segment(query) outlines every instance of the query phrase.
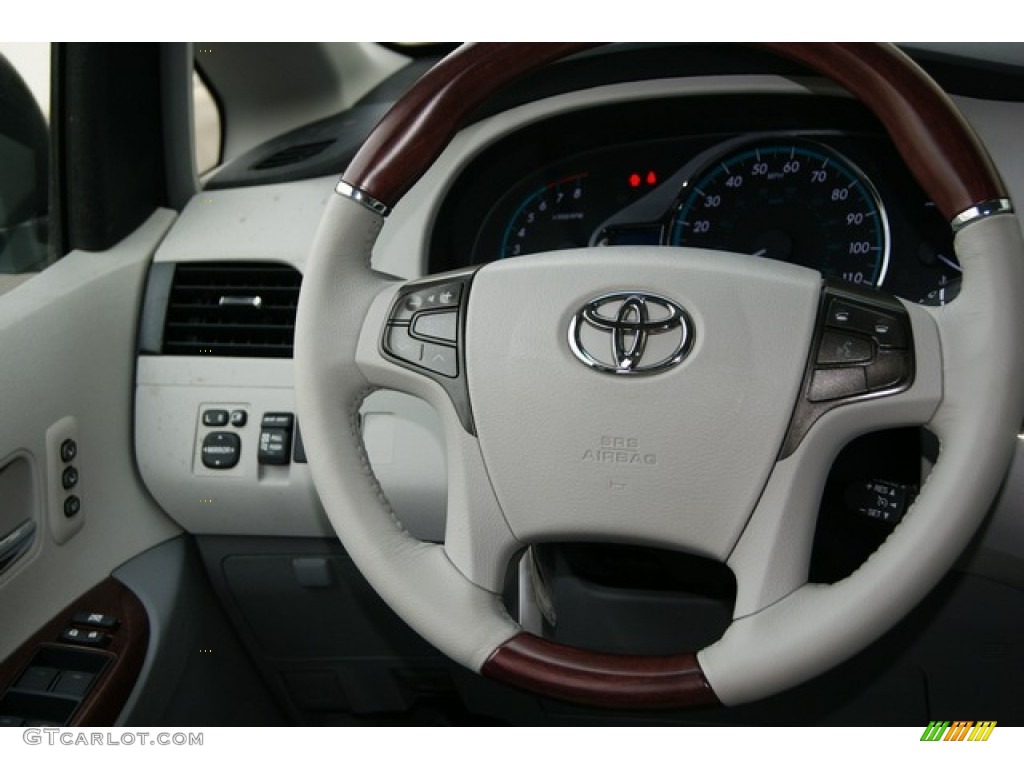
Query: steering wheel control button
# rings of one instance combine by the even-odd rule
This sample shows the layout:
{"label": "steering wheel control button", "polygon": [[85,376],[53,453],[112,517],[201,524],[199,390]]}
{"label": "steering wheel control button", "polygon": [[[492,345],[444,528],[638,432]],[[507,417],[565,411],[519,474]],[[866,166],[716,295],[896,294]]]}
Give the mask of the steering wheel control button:
{"label": "steering wheel control button", "polygon": [[443,311],[424,313],[418,315],[412,325],[412,333],[418,336],[454,344],[457,340],[458,315],[456,310]]}
{"label": "steering wheel control button", "polygon": [[428,312],[441,309],[459,309],[464,288],[460,282],[451,282],[420,289],[416,289],[411,292],[405,293],[392,309],[390,316],[390,322],[410,322],[421,312]]}
{"label": "steering wheel control button", "polygon": [[880,347],[907,348],[908,335],[905,328],[905,319],[899,315],[843,299],[832,299],[826,319],[826,327],[854,331],[873,338]]}
{"label": "steering wheel control button", "polygon": [[[241,447],[241,440],[237,434],[226,432],[212,432],[204,438],[201,449],[201,458],[204,466],[211,469],[230,469],[237,465],[240,457]],[[224,412],[226,419],[228,413]]]}
{"label": "steering wheel control button", "polygon": [[865,482],[854,483],[847,487],[844,500],[847,509],[859,515],[894,525],[900,522],[913,495],[911,488],[907,485],[880,480],[873,480]]}
{"label": "steering wheel control button", "polygon": [[431,371],[447,377],[454,378],[458,376],[458,366],[455,348],[425,342],[423,346],[423,357],[421,365]]}
{"label": "steering wheel control button", "polygon": [[63,511],[65,518],[71,519],[77,515],[81,510],[81,501],[79,497],[75,495],[70,495],[64,500]]}
{"label": "steering wheel control button", "polygon": [[820,342],[816,363],[826,365],[830,364],[845,365],[871,361],[873,354],[873,346],[871,340],[862,336],[832,331],[825,331]]}
{"label": "steering wheel control button", "polygon": [[64,490],[70,490],[78,484],[79,478],[78,470],[73,466],[68,466],[63,471],[61,477],[62,486]]}
{"label": "steering wheel control button", "polygon": [[77,455],[77,443],[71,439],[65,439],[60,446],[60,453],[61,459],[64,463],[68,463],[74,460]]}
{"label": "steering wheel control button", "polygon": [[428,281],[407,284],[400,289],[391,306],[380,340],[379,351],[393,362],[427,376],[442,386],[449,396],[466,431],[473,435],[474,428],[463,370],[463,335],[461,331],[470,284],[477,268],[468,269],[436,277]]}
{"label": "steering wheel control button", "polygon": [[230,413],[229,419],[231,426],[238,428],[244,427],[247,422],[247,412],[243,410],[235,410]]}
{"label": "steering wheel control button", "polygon": [[864,370],[861,366],[851,368],[841,368],[823,369],[815,371],[811,383],[809,394],[809,399],[813,402],[831,401],[863,394],[867,390]]}
{"label": "steering wheel control button", "polygon": [[882,350],[878,355],[874,362],[865,368],[868,390],[877,391],[899,386],[908,379],[909,369],[906,352],[902,351]]}
{"label": "steering wheel control button", "polygon": [[817,346],[805,375],[804,396],[797,405],[780,456],[783,460],[794,452],[806,433],[821,416],[846,402],[895,394],[904,390],[913,382],[914,358],[910,321],[906,309],[897,299],[844,284],[827,281],[818,322],[819,330]]}
{"label": "steering wheel control button", "polygon": [[228,411],[219,409],[210,409],[203,412],[202,417],[202,422],[204,426],[213,427],[217,427],[226,426],[229,421],[229,416]]}
{"label": "steering wheel control button", "polygon": [[386,343],[386,349],[394,356],[407,362],[419,365],[423,358],[423,350],[424,344],[411,336],[407,326],[393,326],[388,331]]}

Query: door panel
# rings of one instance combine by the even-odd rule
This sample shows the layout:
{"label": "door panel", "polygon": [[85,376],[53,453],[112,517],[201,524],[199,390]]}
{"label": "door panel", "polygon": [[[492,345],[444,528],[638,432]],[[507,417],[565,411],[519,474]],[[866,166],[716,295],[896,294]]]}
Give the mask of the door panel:
{"label": "door panel", "polygon": [[[0,661],[74,600],[130,558],[181,532],[152,501],[141,482],[134,463],[132,413],[135,343],[139,304],[151,255],[176,216],[171,211],[159,210],[123,242],[105,253],[74,252],[0,298],[0,539],[27,520],[35,523],[35,539],[22,558],[0,577],[0,643]],[[73,438],[74,451],[64,444]]]}

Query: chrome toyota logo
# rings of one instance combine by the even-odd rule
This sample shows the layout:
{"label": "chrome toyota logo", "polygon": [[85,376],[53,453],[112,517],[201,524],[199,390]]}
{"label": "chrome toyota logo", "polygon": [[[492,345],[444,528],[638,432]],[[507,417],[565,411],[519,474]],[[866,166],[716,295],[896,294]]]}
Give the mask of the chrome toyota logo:
{"label": "chrome toyota logo", "polygon": [[573,316],[569,328],[569,345],[576,357],[588,366],[602,372],[620,375],[638,375],[660,373],[680,363],[692,348],[694,334],[691,320],[683,308],[672,300],[657,295],[641,292],[617,292],[592,299]]}

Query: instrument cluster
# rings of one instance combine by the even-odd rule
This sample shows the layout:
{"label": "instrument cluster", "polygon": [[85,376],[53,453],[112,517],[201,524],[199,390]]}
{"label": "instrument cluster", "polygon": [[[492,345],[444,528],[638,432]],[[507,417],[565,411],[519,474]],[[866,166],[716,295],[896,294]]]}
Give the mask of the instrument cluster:
{"label": "instrument cluster", "polygon": [[786,261],[818,270],[822,275],[927,304],[943,304],[956,296],[961,272],[953,253],[951,229],[921,192],[882,131],[849,100],[762,96],[740,100],[726,97],[611,105],[541,122],[492,146],[470,163],[451,187],[435,221],[430,254],[431,272],[563,249],[631,245],[706,248]]}

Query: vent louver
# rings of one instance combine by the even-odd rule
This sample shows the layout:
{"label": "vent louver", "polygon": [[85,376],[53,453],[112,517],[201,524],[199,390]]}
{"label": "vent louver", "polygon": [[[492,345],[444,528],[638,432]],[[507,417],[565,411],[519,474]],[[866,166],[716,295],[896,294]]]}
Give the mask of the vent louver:
{"label": "vent louver", "polygon": [[251,170],[268,170],[298,163],[306,160],[319,154],[336,141],[332,139],[292,146],[273,154],[252,166]]}
{"label": "vent louver", "polygon": [[301,274],[290,266],[268,263],[220,263],[180,264],[176,266],[165,320],[162,353],[173,355],[265,357],[288,358],[292,356],[296,310],[301,279]]}

